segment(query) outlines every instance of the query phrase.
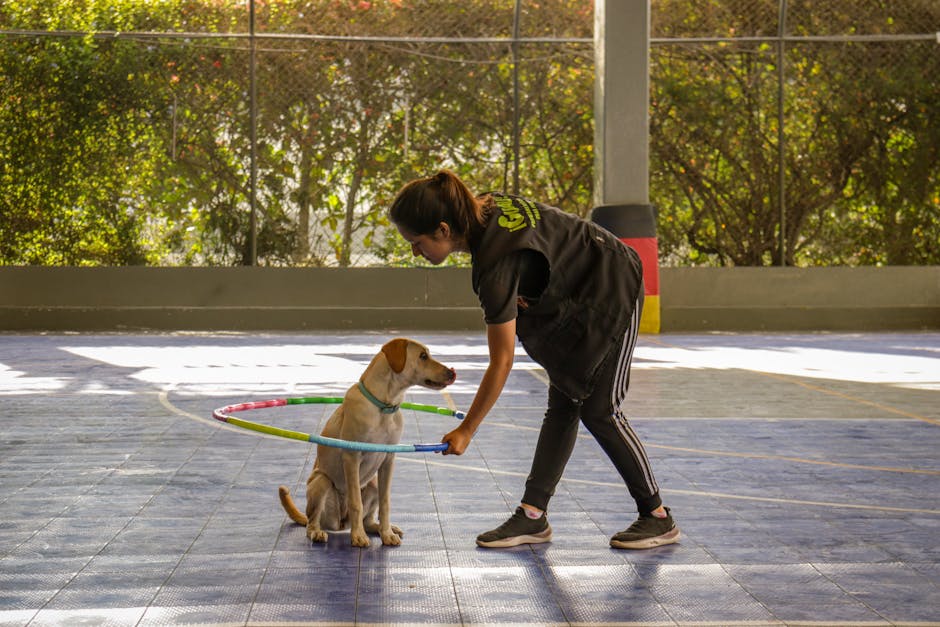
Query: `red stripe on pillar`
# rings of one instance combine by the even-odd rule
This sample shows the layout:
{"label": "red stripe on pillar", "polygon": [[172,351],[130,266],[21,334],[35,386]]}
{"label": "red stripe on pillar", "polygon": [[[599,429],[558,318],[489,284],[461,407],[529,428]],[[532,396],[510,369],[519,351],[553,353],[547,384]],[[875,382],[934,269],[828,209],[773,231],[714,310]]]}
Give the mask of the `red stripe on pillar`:
{"label": "red stripe on pillar", "polygon": [[658,238],[654,237],[646,237],[642,238],[621,238],[622,241],[636,250],[640,256],[643,266],[643,275],[645,287],[644,291],[646,295],[659,295],[658,249]]}

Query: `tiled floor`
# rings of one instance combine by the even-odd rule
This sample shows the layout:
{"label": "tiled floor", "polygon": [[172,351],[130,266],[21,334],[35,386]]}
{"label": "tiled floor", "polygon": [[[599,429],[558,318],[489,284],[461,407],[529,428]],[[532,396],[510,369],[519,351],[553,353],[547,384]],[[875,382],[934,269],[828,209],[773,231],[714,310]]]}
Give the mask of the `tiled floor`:
{"label": "tiled floor", "polygon": [[[644,438],[665,497],[685,534],[679,545],[631,553],[608,548],[608,536],[630,524],[636,512],[617,476],[589,435],[581,438],[549,512],[555,535],[551,544],[505,550],[476,549],[474,535],[503,521],[519,500],[547,393],[544,374],[520,355],[504,396],[461,458],[420,453],[399,455],[393,487],[393,520],[406,533],[401,547],[351,548],[348,533],[333,534],[327,544],[312,546],[277,504],[276,485],[287,483],[301,499],[315,449],[301,442],[261,437],[210,420],[212,409],[237,401],[343,393],[388,335],[0,335],[0,625],[106,624],[479,624],[940,625],[940,333],[913,334],[643,336],[637,350],[629,406],[635,428]],[[458,368],[459,382],[443,393],[414,389],[408,400],[467,408],[486,363],[482,336],[415,333],[443,361]],[[242,417],[314,433],[332,408],[307,405],[247,412]],[[406,411],[405,443],[438,441],[454,419]]]}

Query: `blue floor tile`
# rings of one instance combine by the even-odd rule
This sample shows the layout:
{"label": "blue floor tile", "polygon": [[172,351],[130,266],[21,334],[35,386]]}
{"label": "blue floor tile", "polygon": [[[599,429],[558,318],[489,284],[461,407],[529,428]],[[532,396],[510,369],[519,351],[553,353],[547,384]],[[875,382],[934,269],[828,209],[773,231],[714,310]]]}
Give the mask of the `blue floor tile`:
{"label": "blue floor tile", "polygon": [[[384,340],[378,334],[140,335],[5,335],[0,346],[0,391],[5,397],[0,452],[0,625],[356,624],[723,625],[940,624],[940,335],[918,334],[640,336],[626,409],[649,454],[657,478],[683,534],[679,544],[639,552],[610,549],[609,536],[629,526],[638,514],[622,480],[584,428],[549,508],[553,542],[501,550],[477,548],[475,537],[511,516],[523,492],[547,394],[544,376],[520,353],[504,393],[463,457],[399,453],[392,485],[392,522],[404,531],[402,546],[352,547],[348,531],[330,533],[326,544],[312,544],[279,507],[277,485],[289,485],[301,510],[315,447],[222,427],[210,418],[212,409],[229,403],[295,395],[341,394],[351,381],[316,381],[319,359],[358,375]],[[408,401],[468,408],[485,367],[486,344],[482,335],[430,334],[419,338],[461,374],[446,392],[412,389]],[[268,409],[244,416],[300,431],[317,432],[333,408],[310,405]],[[407,411],[404,441],[434,441],[455,426],[452,418]],[[270,382],[272,359],[299,379]],[[893,364],[896,370],[855,368],[856,362]]]}

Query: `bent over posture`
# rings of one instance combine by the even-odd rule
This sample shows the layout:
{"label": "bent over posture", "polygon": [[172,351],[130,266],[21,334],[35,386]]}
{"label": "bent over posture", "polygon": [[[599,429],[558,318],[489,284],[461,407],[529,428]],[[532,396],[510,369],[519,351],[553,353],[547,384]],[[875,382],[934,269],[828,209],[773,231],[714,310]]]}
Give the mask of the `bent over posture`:
{"label": "bent over posture", "polygon": [[389,209],[389,217],[415,254],[437,265],[454,252],[470,252],[472,259],[472,284],[483,308],[490,360],[474,399],[461,425],[442,438],[450,445],[445,454],[462,454],[502,391],[512,367],[516,335],[529,355],[545,369],[550,380],[546,411],[522,501],[512,517],[497,528],[478,535],[477,544],[484,547],[508,547],[551,540],[546,511],[575,444],[580,420],[596,439],[623,478],[640,516],[627,530],[615,534],[609,542],[614,548],[641,549],[677,542],[680,532],[663,502],[645,450],[622,411],[643,302],[642,266],[638,254],[603,228],[555,208],[523,198],[496,193],[474,196],[454,173],[442,171],[433,176],[412,180],[401,189]]}

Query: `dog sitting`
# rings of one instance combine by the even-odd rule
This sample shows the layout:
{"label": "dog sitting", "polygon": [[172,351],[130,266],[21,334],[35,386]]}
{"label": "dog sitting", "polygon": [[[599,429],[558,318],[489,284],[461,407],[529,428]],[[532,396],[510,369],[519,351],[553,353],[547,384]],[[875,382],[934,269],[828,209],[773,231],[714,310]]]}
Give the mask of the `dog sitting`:
{"label": "dog sitting", "polygon": [[[318,445],[316,461],[306,486],[307,506],[305,515],[298,510],[286,486],[279,486],[279,495],[282,506],[293,521],[307,527],[307,537],[314,542],[327,542],[327,532],[351,528],[351,545],[362,547],[371,545],[367,533],[378,533],[384,545],[401,545],[402,530],[390,523],[390,491],[395,453],[363,452]],[[398,445],[403,431],[403,416],[398,408],[408,387],[416,385],[439,391],[455,381],[456,372],[431,358],[427,347],[410,339],[396,338],[386,343],[371,361],[358,383],[349,388],[343,400],[324,426],[321,435],[345,440]]]}

